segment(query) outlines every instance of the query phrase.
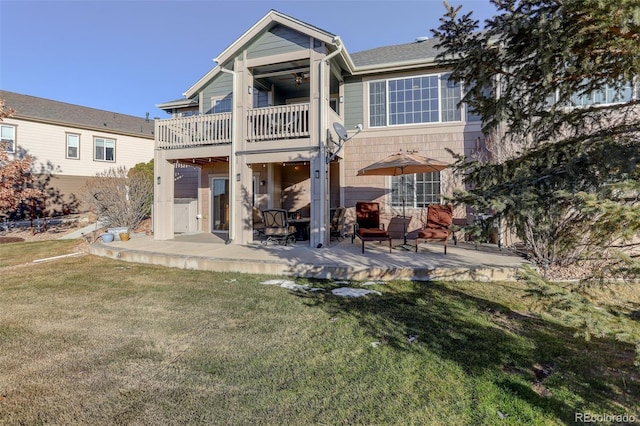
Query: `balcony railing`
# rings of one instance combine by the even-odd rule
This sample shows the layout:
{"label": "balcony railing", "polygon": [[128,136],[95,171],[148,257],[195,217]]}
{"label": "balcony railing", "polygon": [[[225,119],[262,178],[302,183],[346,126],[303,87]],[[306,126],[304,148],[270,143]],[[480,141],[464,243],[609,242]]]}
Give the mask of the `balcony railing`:
{"label": "balcony railing", "polygon": [[220,144],[231,143],[231,131],[232,113],[224,113],[201,115],[160,120],[156,121],[156,144],[158,148],[165,149],[171,149]]}
{"label": "balcony railing", "polygon": [[310,136],[309,125],[309,103],[301,103],[282,106],[276,106],[259,108],[253,109],[248,111],[248,120],[247,137],[250,142],[265,141],[271,140],[304,138]]}
{"label": "balcony railing", "polygon": [[[156,120],[156,146],[161,149],[174,149],[231,143],[231,135],[232,113],[218,113],[160,120]],[[310,136],[309,125],[309,103],[251,109],[247,113],[247,138],[249,142],[304,138]]]}

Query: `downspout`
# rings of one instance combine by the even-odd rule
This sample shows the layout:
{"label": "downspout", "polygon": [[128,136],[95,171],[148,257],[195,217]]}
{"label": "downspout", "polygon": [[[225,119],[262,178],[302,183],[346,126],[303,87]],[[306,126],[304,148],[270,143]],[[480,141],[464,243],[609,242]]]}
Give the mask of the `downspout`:
{"label": "downspout", "polygon": [[235,119],[236,111],[235,105],[237,100],[235,91],[236,87],[236,72],[225,68],[220,64],[218,58],[214,58],[214,62],[216,62],[220,68],[221,71],[232,75],[232,117],[231,121],[232,125],[231,134],[231,151],[229,161],[229,202],[230,206],[229,217],[229,229],[228,238],[225,244],[231,244],[235,238],[235,230],[236,216],[235,212],[236,192],[235,185],[236,187],[236,127],[237,123]]}
{"label": "downspout", "polygon": [[320,62],[319,77],[320,84],[319,89],[319,142],[320,164],[320,207],[321,217],[320,230],[321,238],[317,248],[321,248],[325,241],[327,228],[326,227],[328,209],[326,205],[326,194],[329,188],[327,188],[328,178],[327,168],[328,168],[326,149],[326,143],[325,143],[327,128],[325,120],[324,82],[325,78],[324,75],[325,63],[329,64],[329,61],[343,50],[343,46],[340,39],[337,35],[333,40],[338,49],[326,56],[322,62]]}

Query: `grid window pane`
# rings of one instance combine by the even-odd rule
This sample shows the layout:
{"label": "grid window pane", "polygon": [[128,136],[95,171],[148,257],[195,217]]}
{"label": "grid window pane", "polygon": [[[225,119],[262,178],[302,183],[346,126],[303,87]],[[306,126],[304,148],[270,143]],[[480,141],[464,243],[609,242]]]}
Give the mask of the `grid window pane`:
{"label": "grid window pane", "polygon": [[[386,82],[373,82],[369,84],[369,123],[370,127],[386,126]],[[396,104],[396,100],[390,105],[391,109]],[[395,100],[396,93],[393,94]]]}
{"label": "grid window pane", "polygon": [[406,202],[405,206],[409,208],[416,208],[425,207],[429,204],[440,203],[441,192],[440,189],[440,172],[432,172],[430,173],[423,173],[400,176],[393,176],[391,180],[391,205],[394,207],[403,207],[403,197]]}

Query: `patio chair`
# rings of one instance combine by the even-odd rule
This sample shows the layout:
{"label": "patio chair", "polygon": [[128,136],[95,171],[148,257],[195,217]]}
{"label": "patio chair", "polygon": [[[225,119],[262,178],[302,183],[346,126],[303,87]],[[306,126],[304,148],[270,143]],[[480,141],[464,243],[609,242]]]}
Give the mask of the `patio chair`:
{"label": "patio chair", "polygon": [[340,207],[336,208],[332,216],[330,227],[330,238],[335,237],[339,241],[345,238],[344,233],[344,225],[345,221],[346,211],[345,207]]}
{"label": "patio chair", "polygon": [[253,207],[252,212],[252,225],[253,229],[254,237],[261,238],[265,236],[265,225],[263,220],[262,213],[257,207]]}
{"label": "patio chair", "polygon": [[392,241],[389,234],[380,223],[379,213],[380,215],[379,203],[375,202],[356,202],[356,222],[354,225],[354,231],[352,235],[352,243],[357,236],[362,242],[362,253],[364,253],[365,242],[370,241],[377,241],[381,243],[384,241],[388,241],[389,245],[389,251],[391,254],[392,246]]}
{"label": "patio chair", "polygon": [[442,241],[444,244],[444,253],[446,256],[447,250],[447,241],[452,233],[453,213],[453,209],[451,205],[430,204],[432,205],[428,205],[427,216],[427,221],[425,227],[421,230],[420,230],[416,239],[415,251],[418,252],[418,247],[420,242],[433,241]]}
{"label": "patio chair", "polygon": [[262,211],[262,215],[264,224],[264,233],[266,238],[262,243],[267,244],[273,242],[286,245],[291,242],[295,244],[296,238],[296,227],[289,224],[288,215],[287,211],[282,209],[268,209]]}

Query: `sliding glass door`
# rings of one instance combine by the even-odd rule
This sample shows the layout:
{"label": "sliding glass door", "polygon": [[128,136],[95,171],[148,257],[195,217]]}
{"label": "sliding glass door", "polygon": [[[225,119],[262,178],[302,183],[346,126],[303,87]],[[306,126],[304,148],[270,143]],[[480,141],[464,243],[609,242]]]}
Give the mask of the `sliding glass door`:
{"label": "sliding glass door", "polygon": [[229,181],[227,177],[211,178],[211,219],[212,221],[211,226],[212,232],[228,232],[229,226],[229,216],[230,212],[229,207]]}

